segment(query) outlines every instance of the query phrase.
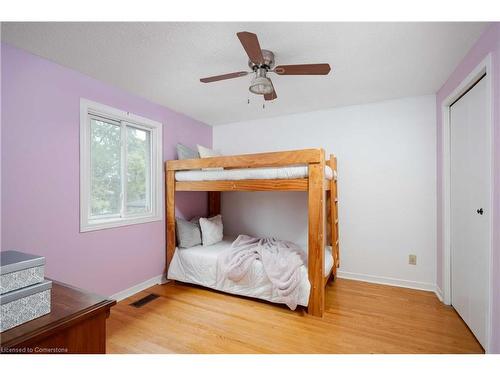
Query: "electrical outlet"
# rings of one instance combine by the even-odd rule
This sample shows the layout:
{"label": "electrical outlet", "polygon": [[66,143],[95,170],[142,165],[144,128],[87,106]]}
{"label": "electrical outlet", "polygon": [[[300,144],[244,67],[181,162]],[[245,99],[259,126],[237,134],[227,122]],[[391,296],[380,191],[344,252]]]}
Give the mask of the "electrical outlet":
{"label": "electrical outlet", "polygon": [[409,257],[409,264],[412,265],[416,265],[417,263],[417,256],[413,254],[410,254]]}

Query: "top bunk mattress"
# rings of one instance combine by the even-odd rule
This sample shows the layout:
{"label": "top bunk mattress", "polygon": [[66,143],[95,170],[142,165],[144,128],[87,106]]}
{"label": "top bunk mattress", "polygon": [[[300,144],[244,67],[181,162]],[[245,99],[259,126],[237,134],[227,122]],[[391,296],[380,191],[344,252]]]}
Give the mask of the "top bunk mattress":
{"label": "top bunk mattress", "polygon": [[[184,171],[177,171],[175,174],[176,181],[216,181],[239,180],[268,179],[300,179],[308,177],[308,165],[298,165],[294,166],[269,168],[253,168],[231,169],[194,170]],[[325,166],[325,178],[329,180],[336,178],[336,173],[329,166]]]}

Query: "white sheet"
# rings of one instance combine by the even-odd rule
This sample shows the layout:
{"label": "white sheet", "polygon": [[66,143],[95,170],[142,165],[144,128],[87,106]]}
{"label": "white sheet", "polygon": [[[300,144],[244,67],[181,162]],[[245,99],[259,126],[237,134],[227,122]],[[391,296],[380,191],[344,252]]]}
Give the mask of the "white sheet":
{"label": "white sheet", "polygon": [[[174,174],[177,181],[210,181],[233,180],[260,179],[291,179],[306,178],[308,175],[308,165],[298,165],[296,166],[292,166],[276,168],[257,168],[235,169],[213,170],[199,170],[179,171]],[[325,178],[331,180],[332,178],[336,178],[336,174],[329,166],[325,166]]]}
{"label": "white sheet", "polygon": [[[200,285],[233,294],[246,296],[266,300],[272,302],[278,302],[277,296],[273,292],[271,283],[265,274],[261,261],[256,261],[253,266],[244,279],[237,283],[227,279],[221,289],[216,287],[217,276],[217,258],[219,254],[230,246],[235,239],[230,237],[225,237],[223,241],[213,245],[204,247],[201,245],[189,248],[177,248],[175,252],[168,271],[168,279]],[[302,281],[299,290],[299,300],[298,304],[304,306],[308,305],[310,286],[308,278],[307,267],[301,266]],[[333,266],[333,259],[330,246],[325,249],[325,263],[324,276],[328,275]]]}

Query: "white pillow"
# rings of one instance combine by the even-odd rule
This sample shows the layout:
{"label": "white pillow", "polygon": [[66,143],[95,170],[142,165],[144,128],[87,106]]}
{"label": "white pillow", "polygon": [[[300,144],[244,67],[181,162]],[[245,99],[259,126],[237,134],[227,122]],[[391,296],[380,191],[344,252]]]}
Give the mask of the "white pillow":
{"label": "white pillow", "polygon": [[202,242],[203,246],[208,246],[222,241],[223,237],[223,226],[221,214],[210,218],[200,218],[199,223],[201,228],[202,238]]}
{"label": "white pillow", "polygon": [[[205,147],[198,144],[197,147],[200,158],[206,158],[211,157],[222,156],[221,153],[215,150],[208,148]],[[204,168],[201,170],[223,170],[223,168]]]}

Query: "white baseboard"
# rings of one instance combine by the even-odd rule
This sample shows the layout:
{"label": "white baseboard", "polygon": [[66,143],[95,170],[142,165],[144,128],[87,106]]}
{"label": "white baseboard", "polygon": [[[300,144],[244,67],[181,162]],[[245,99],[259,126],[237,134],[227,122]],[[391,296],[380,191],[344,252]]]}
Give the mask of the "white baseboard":
{"label": "white baseboard", "polygon": [[166,279],[164,274],[161,274],[150,279],[142,282],[127,289],[114,294],[109,298],[114,299],[118,302],[131,296],[139,292],[155,285],[163,284],[169,281]]}
{"label": "white baseboard", "polygon": [[435,293],[437,297],[440,301],[444,303],[444,299],[442,290],[436,285]]}
{"label": "white baseboard", "polygon": [[401,287],[420,290],[436,292],[436,288],[435,284],[423,282],[400,279],[369,275],[342,271],[338,271],[338,277],[340,278],[361,281],[378,284],[380,284]]}

